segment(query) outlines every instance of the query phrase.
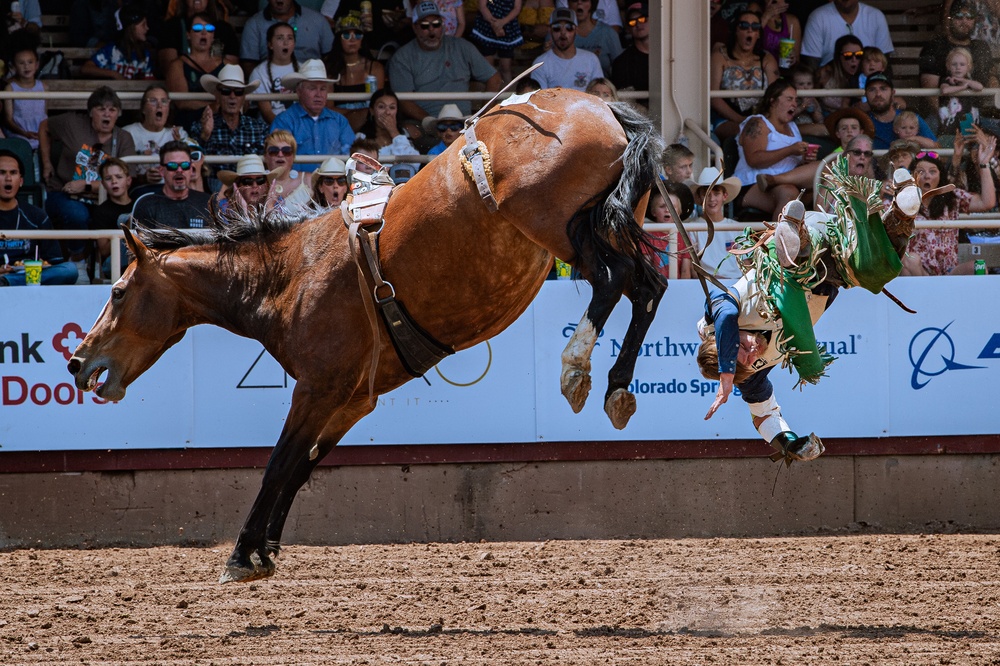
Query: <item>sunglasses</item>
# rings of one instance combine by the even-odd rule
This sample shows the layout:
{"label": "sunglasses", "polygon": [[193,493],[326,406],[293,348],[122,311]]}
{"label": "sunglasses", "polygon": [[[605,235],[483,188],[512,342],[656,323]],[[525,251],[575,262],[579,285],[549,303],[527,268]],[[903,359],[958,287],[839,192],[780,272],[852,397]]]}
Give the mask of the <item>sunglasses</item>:
{"label": "sunglasses", "polygon": [[359,40],[363,39],[363,33],[360,31],[345,31],[339,34],[343,39],[350,40]]}
{"label": "sunglasses", "polygon": [[863,156],[867,158],[872,158],[874,154],[873,151],[869,150],[853,149],[847,152],[851,154],[856,157],[861,157]]}
{"label": "sunglasses", "polygon": [[202,151],[195,150],[191,152],[191,161],[194,162],[200,161],[203,157]]}
{"label": "sunglasses", "polygon": [[977,17],[973,14],[968,12],[959,12],[950,16],[949,18],[954,19],[974,19]]}
{"label": "sunglasses", "polygon": [[190,27],[193,32],[206,32],[211,33],[215,31],[216,27],[212,24],[195,24]]}
{"label": "sunglasses", "polygon": [[191,168],[191,161],[184,161],[182,162],[167,162],[162,165],[167,171],[174,172],[178,170],[183,170],[185,171]]}
{"label": "sunglasses", "polygon": [[576,27],[571,24],[556,24],[550,27],[551,32],[558,34],[564,32],[571,33],[575,31]]}
{"label": "sunglasses", "polygon": [[348,182],[346,176],[324,176],[319,179],[319,184],[325,186],[331,186],[336,185],[346,187]]}
{"label": "sunglasses", "polygon": [[243,97],[245,94],[245,89],[241,88],[235,88],[221,87],[221,86],[217,88],[217,92],[224,97],[234,95],[237,97]]}
{"label": "sunglasses", "polygon": [[921,159],[925,157],[928,157],[932,159],[939,159],[938,153],[931,151],[921,151],[916,154],[916,159]]}
{"label": "sunglasses", "polygon": [[[627,21],[628,27],[634,27],[640,24],[645,24],[648,20],[648,16],[641,16],[633,18]],[[761,24],[753,24],[758,26],[758,30]]]}
{"label": "sunglasses", "polygon": [[864,54],[864,50],[859,50],[857,51],[845,51],[841,53],[842,58],[847,59],[857,59],[861,58]]}
{"label": "sunglasses", "polygon": [[267,177],[262,175],[261,176],[251,177],[242,177],[236,180],[237,187],[248,187],[256,185],[259,186],[264,185],[267,181]]}
{"label": "sunglasses", "polygon": [[464,128],[464,123],[460,122],[440,122],[436,125],[438,132],[453,131],[460,131]]}
{"label": "sunglasses", "polygon": [[762,28],[761,23],[757,22],[752,23],[745,21],[741,21],[737,23],[737,29],[758,31]]}
{"label": "sunglasses", "polygon": [[290,146],[271,146],[267,147],[266,151],[268,155],[276,156],[280,154],[286,156],[291,156],[295,150]]}
{"label": "sunglasses", "polygon": [[443,25],[443,20],[436,20],[434,21],[423,21],[416,24],[423,30],[440,29]]}

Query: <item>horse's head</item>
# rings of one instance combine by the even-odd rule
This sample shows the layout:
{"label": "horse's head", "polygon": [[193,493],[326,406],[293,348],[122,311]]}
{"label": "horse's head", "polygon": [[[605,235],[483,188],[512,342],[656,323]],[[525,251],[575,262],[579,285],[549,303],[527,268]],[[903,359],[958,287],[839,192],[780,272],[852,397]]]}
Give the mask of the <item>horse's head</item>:
{"label": "horse's head", "polygon": [[[126,243],[136,259],[112,288],[111,296],[95,324],[75,352],[68,365],[69,372],[74,375],[77,387],[85,391],[94,390],[103,399],[114,401],[122,399],[128,386],[145,371],[168,349],[182,338],[189,324],[183,323],[182,290],[164,274],[162,256],[146,246],[128,230],[124,229]],[[99,387],[98,382],[106,370],[107,374]]]}

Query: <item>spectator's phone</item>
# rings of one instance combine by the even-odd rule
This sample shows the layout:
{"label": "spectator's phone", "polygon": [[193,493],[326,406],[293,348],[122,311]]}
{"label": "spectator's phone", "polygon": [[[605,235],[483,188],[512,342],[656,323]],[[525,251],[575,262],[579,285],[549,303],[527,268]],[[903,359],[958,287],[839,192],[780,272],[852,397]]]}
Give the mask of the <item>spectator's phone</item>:
{"label": "spectator's phone", "polygon": [[966,113],[961,117],[959,126],[963,137],[971,137],[975,135],[973,127],[974,120],[971,113]]}

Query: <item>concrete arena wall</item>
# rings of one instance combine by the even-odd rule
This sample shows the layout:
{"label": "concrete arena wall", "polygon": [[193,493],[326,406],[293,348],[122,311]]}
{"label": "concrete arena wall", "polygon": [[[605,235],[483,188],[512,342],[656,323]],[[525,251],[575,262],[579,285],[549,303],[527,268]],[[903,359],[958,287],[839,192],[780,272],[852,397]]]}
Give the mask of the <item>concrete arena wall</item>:
{"label": "concrete arena wall", "polygon": [[[779,471],[767,458],[348,466],[319,468],[298,496],[284,533],[285,544],[329,544],[443,541],[715,537],[726,536],[756,537],[856,529],[860,522],[880,531],[938,531],[950,525],[979,532],[1000,529],[1000,513],[995,502],[999,454],[964,455],[830,456]],[[107,472],[0,474],[0,548],[220,543],[234,540],[260,484],[261,469],[206,469]]]}

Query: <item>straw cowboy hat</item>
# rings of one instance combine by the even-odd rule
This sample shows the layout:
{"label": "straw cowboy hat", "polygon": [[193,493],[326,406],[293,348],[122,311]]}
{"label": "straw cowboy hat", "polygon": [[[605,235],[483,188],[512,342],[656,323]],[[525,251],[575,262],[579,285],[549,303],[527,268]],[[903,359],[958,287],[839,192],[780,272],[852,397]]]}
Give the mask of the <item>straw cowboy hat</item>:
{"label": "straw cowboy hat", "polygon": [[422,126],[424,131],[434,136],[438,135],[436,125],[439,120],[452,120],[464,122],[469,116],[462,114],[459,108],[456,104],[452,103],[443,106],[437,117],[431,116],[425,117],[422,121]]}
{"label": "straw cowboy hat", "polygon": [[284,167],[278,168],[272,171],[266,169],[260,156],[253,154],[245,155],[238,160],[236,171],[224,170],[220,170],[217,174],[218,179],[226,185],[232,185],[239,177],[248,176],[262,175],[266,176],[269,182],[281,176],[286,171]]}
{"label": "straw cowboy hat", "polygon": [[868,115],[856,107],[846,107],[838,110],[833,113],[823,121],[831,137],[836,137],[836,126],[842,118],[849,117],[858,120],[862,132],[871,138],[874,138],[875,134],[874,124]]}
{"label": "straw cowboy hat", "polygon": [[214,94],[218,87],[241,88],[246,92],[251,92],[259,87],[261,82],[258,79],[246,84],[243,70],[239,65],[233,64],[226,64],[219,72],[218,77],[211,74],[205,74],[200,77],[200,82],[203,88],[208,92]]}
{"label": "straw cowboy hat", "polygon": [[346,176],[346,165],[343,161],[336,157],[330,157],[322,163],[318,169],[312,173],[311,187],[315,190],[319,178],[325,176]]}
{"label": "straw cowboy hat", "polygon": [[698,189],[710,187],[714,181],[719,180],[714,185],[723,187],[727,194],[727,201],[733,201],[740,191],[742,186],[741,181],[735,177],[731,177],[722,179],[719,169],[715,167],[706,167],[701,172],[696,180],[688,179],[683,183],[690,189],[696,200],[699,198]]}
{"label": "straw cowboy hat", "polygon": [[325,65],[322,60],[316,59],[310,59],[301,64],[298,71],[287,75],[281,78],[281,82],[282,86],[289,90],[294,91],[298,84],[304,81],[317,81],[332,84],[340,80],[338,75],[337,79],[328,79]]}

